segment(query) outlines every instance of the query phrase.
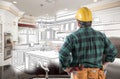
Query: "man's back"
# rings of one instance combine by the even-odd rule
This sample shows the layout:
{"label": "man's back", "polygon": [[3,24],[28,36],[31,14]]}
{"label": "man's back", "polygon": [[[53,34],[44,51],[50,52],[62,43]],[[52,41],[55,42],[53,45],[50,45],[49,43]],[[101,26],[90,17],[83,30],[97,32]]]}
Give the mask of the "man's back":
{"label": "man's back", "polygon": [[[68,53],[66,52],[71,52],[72,54],[72,59],[69,60],[69,64],[67,64],[71,67],[76,67],[80,65],[78,64],[81,64],[85,66],[83,67],[97,68],[101,68],[102,66],[102,60],[103,54],[105,54],[111,51],[112,49],[114,52],[115,47],[114,49],[113,45],[111,45],[111,43],[106,37],[104,34],[91,28],[92,27],[89,27],[85,28],[81,28],[76,31],[68,36],[66,37],[66,41],[60,51],[61,54],[61,52],[65,54],[65,52]],[[111,46],[107,49],[104,47],[108,47],[106,46],[109,45]],[[113,61],[114,59],[111,58],[113,57],[112,56],[108,59],[107,60],[111,59],[110,60],[112,59]],[[68,60],[69,58],[69,57],[67,58]],[[65,56],[67,57],[67,55]],[[113,55],[114,57],[114,54]]]}
{"label": "man's back", "polygon": [[73,57],[74,55],[73,60],[72,62],[71,65],[72,67],[73,63],[76,63],[76,67],[77,66],[80,64],[82,64],[86,67],[98,67],[98,68],[102,66],[102,57],[104,50],[104,45],[105,47],[104,43],[104,39],[103,34],[97,31],[96,31],[89,27],[90,28],[81,28],[69,36],[71,40],[71,37],[75,38],[72,40],[71,41],[73,42],[74,46],[72,53]]}

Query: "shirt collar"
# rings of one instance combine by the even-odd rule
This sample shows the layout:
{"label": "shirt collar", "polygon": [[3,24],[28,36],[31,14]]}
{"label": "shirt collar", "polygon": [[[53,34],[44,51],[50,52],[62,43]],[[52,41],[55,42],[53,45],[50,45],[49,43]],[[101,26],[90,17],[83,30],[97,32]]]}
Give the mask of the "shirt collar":
{"label": "shirt collar", "polygon": [[91,25],[90,27],[81,27],[77,30],[87,29],[91,29]]}

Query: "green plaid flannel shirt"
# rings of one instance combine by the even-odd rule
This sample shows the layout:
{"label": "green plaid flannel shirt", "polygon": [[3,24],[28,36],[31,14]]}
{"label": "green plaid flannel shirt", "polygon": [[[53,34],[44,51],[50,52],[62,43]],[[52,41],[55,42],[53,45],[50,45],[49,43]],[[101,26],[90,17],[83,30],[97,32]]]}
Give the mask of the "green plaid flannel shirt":
{"label": "green plaid flannel shirt", "polygon": [[113,62],[117,53],[117,51],[115,47],[105,35],[106,34],[100,33],[102,32],[97,31],[90,27],[84,28],[84,27],[79,29],[78,30],[66,37],[66,39],[63,45],[59,51],[59,57],[60,63],[63,69],[65,69],[67,67],[78,67],[80,63],[81,64],[85,66],[83,67],[97,68],[101,68],[102,66],[103,53],[105,56],[105,62]]}

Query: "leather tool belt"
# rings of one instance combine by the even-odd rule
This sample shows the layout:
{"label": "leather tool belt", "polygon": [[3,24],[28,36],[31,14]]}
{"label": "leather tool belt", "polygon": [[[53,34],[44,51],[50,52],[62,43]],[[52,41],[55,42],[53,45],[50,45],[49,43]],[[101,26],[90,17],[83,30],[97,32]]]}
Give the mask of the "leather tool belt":
{"label": "leather tool belt", "polygon": [[83,68],[73,67],[70,71],[71,78],[74,79],[105,79],[106,76],[103,69],[97,68]]}

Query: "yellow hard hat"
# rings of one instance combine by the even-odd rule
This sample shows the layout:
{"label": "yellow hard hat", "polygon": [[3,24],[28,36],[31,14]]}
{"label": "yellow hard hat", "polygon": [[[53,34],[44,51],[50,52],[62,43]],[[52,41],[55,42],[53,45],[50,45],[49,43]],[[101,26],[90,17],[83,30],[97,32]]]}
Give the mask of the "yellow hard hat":
{"label": "yellow hard hat", "polygon": [[88,21],[92,21],[92,14],[90,10],[90,9],[87,8],[87,7],[83,7],[79,9],[76,14],[75,18],[78,20],[86,22]]}

